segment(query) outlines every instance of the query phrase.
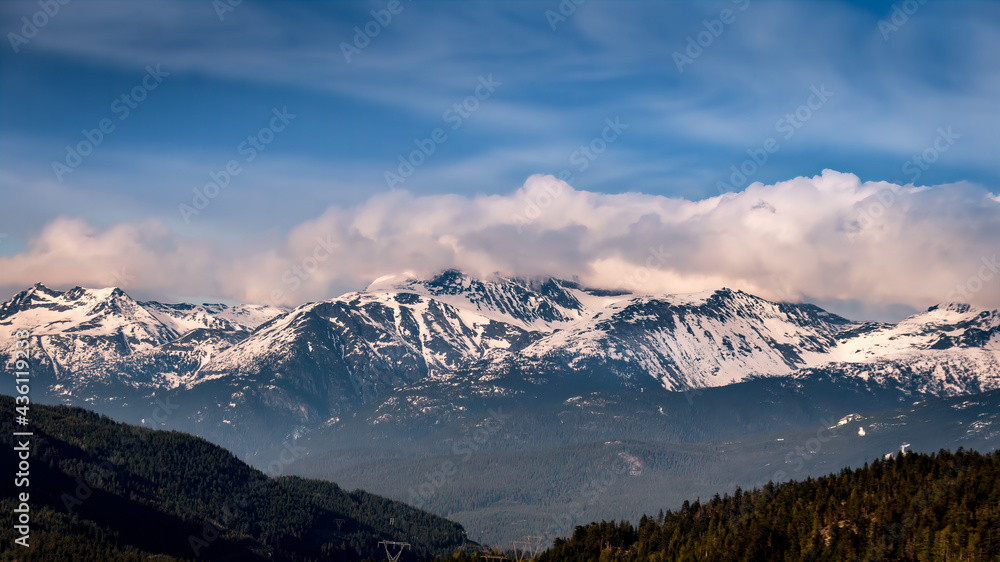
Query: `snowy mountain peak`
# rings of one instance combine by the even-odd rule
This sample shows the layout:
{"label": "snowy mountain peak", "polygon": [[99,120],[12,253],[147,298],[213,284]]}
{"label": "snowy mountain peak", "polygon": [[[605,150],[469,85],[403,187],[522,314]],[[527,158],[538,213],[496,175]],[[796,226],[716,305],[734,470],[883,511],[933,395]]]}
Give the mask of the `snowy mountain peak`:
{"label": "snowy mountain peak", "polygon": [[924,322],[933,322],[944,323],[968,320],[991,312],[978,309],[966,303],[942,303],[931,307],[924,312],[916,314],[903,320],[903,322],[913,321]]}
{"label": "snowy mountain peak", "polygon": [[972,306],[966,303],[961,303],[953,302],[951,303],[941,303],[928,308],[927,312],[938,310],[942,310],[956,312],[962,314],[964,314],[974,310]]}
{"label": "snowy mountain peak", "polygon": [[9,301],[0,305],[0,323],[9,323],[14,316],[18,316],[23,327],[47,332],[63,330],[70,326],[79,327],[82,323],[94,328],[99,318],[111,315],[128,316],[137,314],[138,304],[118,288],[94,289],[87,289],[76,287],[64,292],[51,289],[39,283],[17,294]]}
{"label": "snowy mountain peak", "polygon": [[4,319],[4,314],[10,315],[13,311],[22,310],[34,306],[50,303],[62,296],[62,292],[53,290],[40,283],[35,283],[33,286],[20,292],[13,296],[11,300],[0,305],[0,320]]}
{"label": "snowy mountain peak", "polygon": [[[274,307],[251,305],[230,306],[217,305],[164,304],[153,302],[137,302],[118,287],[95,289],[77,287],[64,291],[55,290],[38,283],[0,305],[0,357],[10,356],[15,342],[14,331],[27,330],[34,341],[32,345],[40,365],[51,370],[58,380],[65,377],[62,386],[68,392],[80,385],[89,383],[84,373],[91,372],[96,380],[104,380],[112,372],[120,370],[128,373],[141,372],[150,365],[159,363],[162,369],[177,362],[185,369],[196,367],[218,352],[247,337],[255,327],[285,311]],[[170,374],[155,372],[145,374],[147,385]]]}
{"label": "snowy mountain peak", "polygon": [[396,294],[411,294],[482,315],[486,318],[516,325],[523,329],[549,331],[562,324],[577,320],[591,312],[589,307],[595,297],[622,293],[584,289],[575,283],[547,277],[528,279],[494,274],[483,280],[454,269],[449,269],[427,279],[416,279],[406,274],[386,276],[378,279],[361,293],[349,293],[333,300],[349,301],[364,296],[385,300],[385,295],[394,300]]}
{"label": "snowy mountain peak", "polygon": [[1000,327],[1000,311],[980,309],[965,303],[942,303],[937,305],[929,307],[926,311],[915,314],[904,319],[897,324],[897,328],[909,330],[911,332],[942,329],[951,330],[975,328],[988,331]]}
{"label": "snowy mountain peak", "polygon": [[401,273],[384,275],[371,282],[362,292],[378,292],[392,290],[396,289],[407,282],[417,281],[412,273],[408,271]]}

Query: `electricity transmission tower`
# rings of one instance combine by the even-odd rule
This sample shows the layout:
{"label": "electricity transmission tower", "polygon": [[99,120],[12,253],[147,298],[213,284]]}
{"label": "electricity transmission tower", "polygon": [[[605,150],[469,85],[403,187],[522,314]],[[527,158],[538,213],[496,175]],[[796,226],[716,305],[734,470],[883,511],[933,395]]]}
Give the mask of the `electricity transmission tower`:
{"label": "electricity transmission tower", "polygon": [[528,536],[524,538],[526,538],[530,547],[531,559],[541,553],[543,545],[542,542],[543,538],[539,536]]}
{"label": "electricity transmission tower", "polygon": [[513,541],[515,555],[518,562],[532,559],[540,553],[542,544],[542,538],[537,536],[526,536],[525,540],[517,541]]}
{"label": "electricity transmission tower", "polygon": [[[383,545],[386,551],[386,555],[389,562],[397,562],[400,558],[405,548],[411,545],[408,543],[392,541],[382,541],[377,544]],[[398,547],[399,551],[395,555],[391,554],[391,550],[390,547]]]}
{"label": "electricity transmission tower", "polygon": [[513,541],[514,551],[517,562],[521,562],[527,559],[530,549],[530,544],[525,541]]}

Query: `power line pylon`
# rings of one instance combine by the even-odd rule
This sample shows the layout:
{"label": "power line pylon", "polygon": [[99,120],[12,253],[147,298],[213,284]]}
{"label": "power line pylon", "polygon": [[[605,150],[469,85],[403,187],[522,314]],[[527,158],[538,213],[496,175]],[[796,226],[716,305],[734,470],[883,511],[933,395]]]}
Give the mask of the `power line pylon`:
{"label": "power line pylon", "polygon": [[[408,543],[392,541],[382,541],[377,544],[383,545],[386,551],[387,559],[391,562],[397,562],[400,558],[403,552],[410,544]],[[390,546],[399,547],[399,551],[394,555],[391,554]]]}
{"label": "power line pylon", "polygon": [[539,536],[528,536],[524,538],[526,538],[530,547],[531,559],[540,554],[543,546],[542,542],[543,538]]}
{"label": "power line pylon", "polygon": [[529,554],[530,544],[525,541],[517,541],[513,541],[515,557],[517,562],[521,562],[526,559],[525,557]]}

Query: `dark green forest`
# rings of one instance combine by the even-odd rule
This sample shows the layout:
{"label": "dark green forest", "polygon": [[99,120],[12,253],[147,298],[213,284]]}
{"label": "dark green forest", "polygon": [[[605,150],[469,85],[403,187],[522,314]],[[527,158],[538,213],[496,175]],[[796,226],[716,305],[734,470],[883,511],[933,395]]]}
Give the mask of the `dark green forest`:
{"label": "dark green forest", "polygon": [[[4,478],[4,493],[0,507],[9,517],[17,506],[16,493],[30,493],[31,528],[29,549],[16,545],[17,532],[8,524],[0,532],[0,556],[3,560],[118,561],[147,560],[267,560],[298,561],[384,559],[379,540],[404,541],[411,545],[402,560],[422,560],[454,552],[462,542],[462,526],[445,519],[364,491],[347,491],[330,482],[279,476],[272,478],[240,461],[227,450],[188,434],[153,430],[114,422],[108,418],[79,408],[32,405],[30,411],[30,474],[28,487],[15,487],[13,478]],[[13,473],[18,461],[12,443],[3,448],[1,464]],[[24,431],[9,414],[0,424],[9,441],[14,431]],[[0,407],[13,414],[15,405],[12,397],[0,396]],[[294,458],[296,450],[289,448],[286,458]],[[280,464],[272,472],[280,474]]]}
{"label": "dark green forest", "polygon": [[539,562],[711,560],[716,561],[823,561],[872,560],[909,561],[983,561],[1000,559],[1000,453],[981,454],[959,449],[956,453],[908,454],[874,462],[856,470],[844,469],[839,474],[776,485],[769,483],[761,489],[748,492],[737,489],[734,494],[688,503],[678,510],[641,518],[636,526],[626,522],[601,522],[576,527],[570,539],[557,539],[553,547],[538,558]]}

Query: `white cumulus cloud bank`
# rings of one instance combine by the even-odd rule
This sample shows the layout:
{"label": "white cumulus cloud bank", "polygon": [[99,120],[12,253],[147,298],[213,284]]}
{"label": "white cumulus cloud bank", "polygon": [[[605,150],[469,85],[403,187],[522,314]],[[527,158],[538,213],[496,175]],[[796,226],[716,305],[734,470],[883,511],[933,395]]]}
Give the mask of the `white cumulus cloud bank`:
{"label": "white cumulus cloud bank", "polygon": [[861,181],[851,174],[825,170],[822,174],[766,185],[755,183],[744,190],[697,201],[638,193],[604,194],[577,190],[551,176],[532,176],[512,194],[487,196],[417,195],[401,191],[378,194],[356,207],[330,207],[319,217],[303,222],[277,243],[264,247],[218,239],[194,239],[180,235],[156,220],[98,229],[79,219],[63,218],[49,223],[22,253],[0,258],[0,286],[12,292],[39,281],[54,287],[118,285],[147,299],[191,294],[221,299],[294,305],[360,289],[382,275],[408,272],[417,278],[455,267],[474,275],[557,276],[600,288],[623,288],[638,293],[676,293],[730,287],[775,300],[853,301],[875,310],[893,305],[921,308],[942,302],[966,302],[986,308],[1000,308],[1000,273],[996,255],[1000,238],[1000,201],[982,186],[960,183],[930,187]]}

